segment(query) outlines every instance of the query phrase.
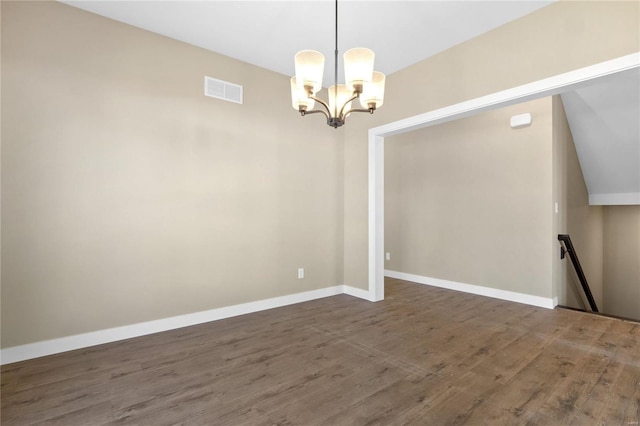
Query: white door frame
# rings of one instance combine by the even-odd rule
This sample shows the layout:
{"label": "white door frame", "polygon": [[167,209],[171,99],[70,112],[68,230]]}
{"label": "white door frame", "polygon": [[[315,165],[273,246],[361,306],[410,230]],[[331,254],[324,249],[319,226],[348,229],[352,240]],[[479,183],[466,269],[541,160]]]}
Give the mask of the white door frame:
{"label": "white door frame", "polygon": [[384,137],[396,135],[466,117],[482,112],[561,93],[587,86],[599,80],[620,72],[640,68],[640,52],[618,58],[509,89],[417,115],[369,129],[368,134],[369,238],[369,273],[368,300],[379,301],[384,299]]}

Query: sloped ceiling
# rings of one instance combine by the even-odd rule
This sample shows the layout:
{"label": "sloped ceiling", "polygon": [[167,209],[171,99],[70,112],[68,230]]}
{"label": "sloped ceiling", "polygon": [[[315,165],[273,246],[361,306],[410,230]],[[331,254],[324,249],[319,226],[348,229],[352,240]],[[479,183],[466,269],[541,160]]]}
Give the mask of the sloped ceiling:
{"label": "sloped ceiling", "polygon": [[640,70],[635,69],[621,73],[601,83],[561,95],[590,198],[590,204],[601,205],[640,204]]}

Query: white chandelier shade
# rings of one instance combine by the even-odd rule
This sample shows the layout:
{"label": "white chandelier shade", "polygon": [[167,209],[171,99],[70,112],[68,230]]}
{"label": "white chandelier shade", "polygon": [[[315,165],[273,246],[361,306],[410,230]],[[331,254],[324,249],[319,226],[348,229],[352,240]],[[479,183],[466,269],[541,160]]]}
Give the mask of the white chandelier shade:
{"label": "white chandelier shade", "polygon": [[385,74],[377,71],[373,71],[371,81],[364,84],[363,92],[360,96],[360,103],[363,108],[369,108],[372,104],[376,108],[382,107],[384,100],[384,95],[386,78]]}
{"label": "white chandelier shade", "polygon": [[352,92],[359,89],[360,93],[364,84],[371,81],[374,65],[375,53],[369,49],[365,48],[353,48],[344,53],[343,58],[344,62],[345,80],[347,86]]}
{"label": "white chandelier shade", "polygon": [[328,89],[329,109],[333,117],[338,117],[341,113],[346,116],[351,109],[352,100],[349,99],[352,97],[352,92],[346,85],[342,84],[333,85]]}
{"label": "white chandelier shade", "polygon": [[313,50],[302,50],[297,53],[294,58],[295,64],[295,73],[298,84],[301,88],[310,87],[313,94],[315,94],[321,89],[322,83],[325,59],[321,53]]}
{"label": "white chandelier shade", "polygon": [[299,110],[302,108],[311,111],[316,103],[312,98],[308,96],[304,88],[297,84],[297,77],[292,77],[290,81],[291,85],[292,105],[294,109]]}

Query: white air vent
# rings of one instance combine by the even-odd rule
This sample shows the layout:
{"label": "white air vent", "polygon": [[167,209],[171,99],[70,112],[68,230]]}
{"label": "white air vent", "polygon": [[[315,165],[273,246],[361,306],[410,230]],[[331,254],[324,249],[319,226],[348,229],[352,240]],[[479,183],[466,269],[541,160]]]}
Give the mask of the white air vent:
{"label": "white air vent", "polygon": [[243,86],[205,76],[204,83],[204,95],[241,104],[243,103]]}

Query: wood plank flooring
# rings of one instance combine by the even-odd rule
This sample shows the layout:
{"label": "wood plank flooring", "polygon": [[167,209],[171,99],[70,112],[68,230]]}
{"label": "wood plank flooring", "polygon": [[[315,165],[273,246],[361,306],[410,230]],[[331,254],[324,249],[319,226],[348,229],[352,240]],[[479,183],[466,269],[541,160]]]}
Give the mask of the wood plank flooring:
{"label": "wood plank flooring", "polygon": [[640,324],[565,310],[549,310],[387,278],[385,301],[372,303],[343,295],[119,342],[3,366],[1,370],[1,425],[275,425],[612,425],[637,426],[640,419]]}

